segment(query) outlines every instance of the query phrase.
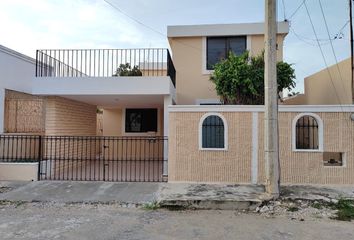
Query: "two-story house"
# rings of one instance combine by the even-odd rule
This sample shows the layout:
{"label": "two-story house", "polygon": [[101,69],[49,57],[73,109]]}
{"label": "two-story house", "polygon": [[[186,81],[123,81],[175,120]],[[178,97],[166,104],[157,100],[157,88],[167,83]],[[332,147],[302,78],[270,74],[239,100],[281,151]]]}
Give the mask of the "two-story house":
{"label": "two-story house", "polygon": [[[6,75],[7,80],[0,83],[1,110],[0,127],[4,134],[0,135],[0,179],[78,180],[85,181],[150,181],[191,182],[264,183],[263,132],[263,106],[222,106],[210,78],[215,63],[226,57],[229,51],[240,54],[247,50],[253,55],[261,54],[264,48],[264,23],[259,23],[169,26],[167,32],[170,49],[64,49],[38,50],[35,60],[24,59],[19,53],[1,54],[1,61],[12,62],[11,68],[1,69]],[[354,129],[349,115],[354,110],[351,106],[288,106],[280,106],[279,111],[280,155],[282,171],[282,181],[286,183],[354,183],[353,140],[345,135]],[[278,22],[277,55],[280,62],[283,58],[283,44],[289,29],[289,22]],[[18,74],[16,64],[25,70],[33,68],[33,75],[28,79],[27,72],[13,80],[9,70]],[[101,120],[97,131],[97,119]],[[26,82],[26,87],[18,83]]]}

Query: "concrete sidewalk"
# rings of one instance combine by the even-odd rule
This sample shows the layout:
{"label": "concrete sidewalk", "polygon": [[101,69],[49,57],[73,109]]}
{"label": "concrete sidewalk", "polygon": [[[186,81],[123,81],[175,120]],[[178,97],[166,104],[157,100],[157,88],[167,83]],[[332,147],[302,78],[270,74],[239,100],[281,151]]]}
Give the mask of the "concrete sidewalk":
{"label": "concrete sidewalk", "polygon": [[15,201],[38,202],[75,203],[121,203],[142,204],[156,201],[156,195],[161,185],[165,183],[123,183],[101,182],[92,182],[48,181],[38,181],[36,182],[0,182],[0,187],[4,189],[8,188],[8,191],[4,191],[4,193],[0,193],[0,200]]}
{"label": "concrete sidewalk", "polygon": [[[264,186],[259,185],[215,184],[166,183],[151,183],[135,182],[137,183],[109,182],[47,181],[39,181],[37,182],[0,182],[0,200],[9,201],[42,202],[69,203],[111,203],[141,205],[148,203],[158,202],[160,206],[165,207],[177,208],[243,210],[252,210],[259,206],[266,197],[264,193]],[[290,185],[281,187],[281,198],[294,200],[298,199],[331,201],[331,199],[337,199],[341,197],[350,198],[354,198],[354,186],[310,186]]]}
{"label": "concrete sidewalk", "polygon": [[164,207],[178,207],[198,209],[248,209],[257,207],[261,202],[260,197],[264,192],[263,186],[241,185],[202,184],[166,183],[134,183],[92,182],[48,181],[39,181],[37,182],[0,182],[0,187],[4,190],[0,194],[0,200],[11,201],[40,202],[69,203],[112,203],[141,205],[147,203],[157,202]]}

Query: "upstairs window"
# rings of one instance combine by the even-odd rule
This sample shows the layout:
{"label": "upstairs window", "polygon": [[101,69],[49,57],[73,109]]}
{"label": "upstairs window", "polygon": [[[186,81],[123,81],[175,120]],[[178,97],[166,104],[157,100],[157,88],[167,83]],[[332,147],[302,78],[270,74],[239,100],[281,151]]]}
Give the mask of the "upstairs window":
{"label": "upstairs window", "polygon": [[225,144],[226,138],[224,121],[220,116],[216,115],[210,115],[205,117],[204,116],[201,120],[200,139],[200,148],[203,149],[226,149],[226,142]]}
{"label": "upstairs window", "polygon": [[246,44],[247,40],[246,36],[236,36],[234,37],[208,37],[207,40],[207,70],[213,70],[216,63],[223,59],[225,59],[230,51],[237,55],[240,55],[246,51]]}
{"label": "upstairs window", "polygon": [[157,109],[126,109],[125,120],[125,132],[130,133],[136,133],[153,132],[157,132],[157,118],[158,120],[157,113]]}

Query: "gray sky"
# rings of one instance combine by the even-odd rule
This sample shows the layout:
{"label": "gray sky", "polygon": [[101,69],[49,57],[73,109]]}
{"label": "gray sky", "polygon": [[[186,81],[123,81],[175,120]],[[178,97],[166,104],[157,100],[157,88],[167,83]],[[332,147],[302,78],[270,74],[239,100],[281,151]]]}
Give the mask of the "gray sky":
{"label": "gray sky", "polygon": [[[123,48],[146,47],[168,47],[166,35],[166,25],[228,23],[259,22],[264,21],[264,0],[154,0],[108,0],[127,14],[155,30],[155,32],[137,23],[101,0],[0,0],[0,15],[1,33],[0,44],[34,57],[36,49],[79,48]],[[291,18],[291,30],[285,41],[284,48],[284,60],[294,65],[297,77],[297,91],[303,91],[303,78],[325,67],[324,61],[321,55],[304,6]],[[330,36],[334,37],[347,22],[349,18],[348,7],[348,0],[321,0],[329,27]],[[320,9],[319,0],[307,0],[307,4],[328,64],[334,64],[335,60],[331,50],[331,46]],[[342,39],[333,40],[335,52],[339,61],[350,56],[349,33],[349,23],[341,32]],[[288,19],[303,0],[284,0],[285,6],[285,15]],[[284,8],[282,0],[278,0],[278,20],[284,20]]]}

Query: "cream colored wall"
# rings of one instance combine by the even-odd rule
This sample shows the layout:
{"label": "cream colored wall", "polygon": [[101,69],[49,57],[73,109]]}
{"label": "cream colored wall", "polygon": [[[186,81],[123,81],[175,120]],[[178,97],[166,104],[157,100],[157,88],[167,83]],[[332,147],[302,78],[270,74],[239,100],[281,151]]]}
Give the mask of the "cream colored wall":
{"label": "cream colored wall", "polygon": [[283,99],[283,102],[278,103],[280,104],[285,105],[306,105],[306,95],[304,94],[297,94],[297,95],[289,97]]}
{"label": "cream colored wall", "polygon": [[104,109],[103,112],[103,136],[121,136],[122,134],[122,109]]}
{"label": "cream colored wall", "polygon": [[[251,45],[250,54],[253,55],[257,55],[263,52],[264,50],[264,46],[265,42],[264,37],[263,35],[255,35],[251,36]],[[277,45],[278,43],[277,50],[277,60],[279,61],[283,60],[283,44],[285,37],[285,35],[278,35],[277,38]]]}
{"label": "cream colored wall", "polygon": [[0,181],[35,181],[37,180],[38,170],[38,163],[0,163]]}
{"label": "cream colored wall", "polygon": [[[150,134],[144,133],[125,133],[124,127],[125,119],[124,120],[125,115],[124,115],[123,111],[126,111],[123,109],[118,108],[114,109],[104,109],[103,112],[103,136],[130,136],[132,135],[137,136],[152,135],[149,133]],[[163,136],[163,110],[162,108],[158,108],[158,131],[155,136]],[[155,107],[150,107],[153,108]]]}
{"label": "cream colored wall", "polygon": [[[228,124],[228,151],[204,151],[198,149],[198,126],[200,118],[206,112],[170,112],[169,157],[169,182],[208,182],[251,183],[252,123],[252,112],[221,112]],[[279,117],[279,123],[281,174],[281,183],[314,184],[354,184],[354,122],[350,120],[350,113],[317,113],[323,119],[324,131],[324,151],[333,152],[344,152],[346,160],[345,167],[323,167],[323,154],[319,152],[292,152],[292,121],[298,113],[294,112],[280,112]],[[258,113],[258,183],[263,184],[265,180],[264,173],[264,162],[263,113]]]}
{"label": "cream colored wall", "polygon": [[96,135],[97,121],[96,111],[97,111],[96,106],[64,98],[58,97],[48,97],[46,100],[45,135],[49,135],[87,136],[92,136]]}
{"label": "cream colored wall", "polygon": [[[325,69],[310,76],[305,78],[304,82],[305,86],[306,104],[312,105],[329,104],[352,104],[351,81],[351,68],[350,66],[351,62],[349,58],[338,63],[338,65],[333,65],[329,67],[329,70]],[[330,77],[331,74],[332,80]]]}
{"label": "cream colored wall", "polygon": [[[176,69],[176,102],[178,105],[195,104],[197,99],[219,99],[216,93],[214,84],[210,80],[210,74],[203,74],[203,37],[179,37],[177,38],[169,38],[169,42],[172,50],[173,58],[173,62]],[[250,53],[254,55],[262,52],[264,48],[264,39],[263,35],[255,35],[250,37],[251,46]],[[282,60],[283,54],[283,45],[284,35],[278,35],[278,60]]]}

